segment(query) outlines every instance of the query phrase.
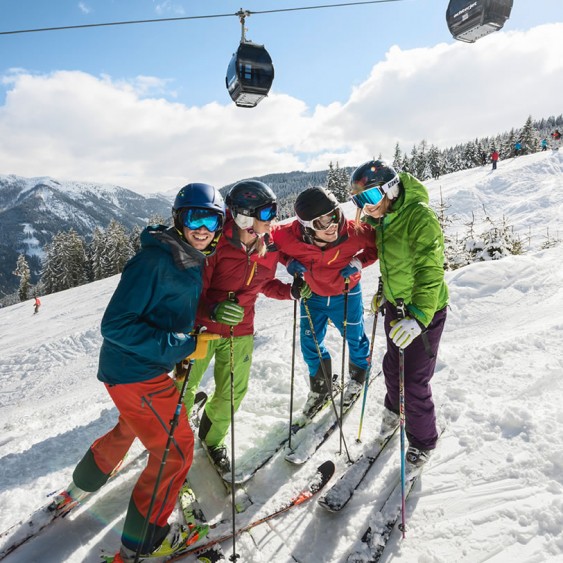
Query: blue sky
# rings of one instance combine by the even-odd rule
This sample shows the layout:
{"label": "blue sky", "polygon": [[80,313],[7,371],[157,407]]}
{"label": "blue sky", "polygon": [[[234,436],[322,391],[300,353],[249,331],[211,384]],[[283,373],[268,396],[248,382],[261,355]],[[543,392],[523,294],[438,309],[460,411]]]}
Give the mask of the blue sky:
{"label": "blue sky", "polygon": [[[237,17],[218,18],[0,36],[0,173],[117,183],[138,191],[166,191],[193,179],[222,185],[242,178],[274,172],[324,169],[332,159],[343,165],[355,165],[373,155],[391,156],[396,141],[407,151],[423,139],[442,147],[474,137],[492,134],[523,124],[528,115],[538,118],[561,113],[563,38],[563,6],[562,0],[517,0],[505,28],[471,46],[452,40],[445,22],[446,0],[405,0],[378,4],[256,15],[247,19],[248,39],[265,44],[274,61],[276,76],[270,97],[252,111],[234,107],[224,86],[226,66],[241,37]],[[130,20],[236,13],[241,8],[257,11],[319,5],[325,3],[263,1],[113,0],[56,0],[21,0],[0,5],[0,31]]]}

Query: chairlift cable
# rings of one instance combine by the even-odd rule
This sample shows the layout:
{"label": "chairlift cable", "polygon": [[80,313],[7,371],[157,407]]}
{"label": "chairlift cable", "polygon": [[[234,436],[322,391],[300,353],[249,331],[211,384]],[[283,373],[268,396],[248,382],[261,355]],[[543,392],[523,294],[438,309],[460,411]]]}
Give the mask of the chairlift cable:
{"label": "chairlift cable", "polygon": [[[115,26],[140,24],[145,23],[155,23],[217,18],[230,17],[240,17],[240,11],[236,13],[177,17],[137,20],[109,22],[63,26],[41,28],[0,31],[0,35],[11,35],[27,33],[67,30]],[[405,0],[366,0],[364,1],[321,5],[269,10],[253,11],[245,10],[245,15],[265,14],[331,8],[382,3],[397,2]]]}

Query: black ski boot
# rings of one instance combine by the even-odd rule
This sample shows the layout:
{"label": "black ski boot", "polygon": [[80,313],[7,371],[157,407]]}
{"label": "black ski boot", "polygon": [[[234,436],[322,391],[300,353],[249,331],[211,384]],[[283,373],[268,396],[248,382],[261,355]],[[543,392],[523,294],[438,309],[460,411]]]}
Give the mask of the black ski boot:
{"label": "black ski boot", "polygon": [[[324,359],[322,364],[317,371],[314,377],[310,377],[310,391],[306,402],[303,411],[304,416],[311,419],[322,407],[326,402],[332,391],[332,373],[331,360],[329,357],[328,359]],[[325,376],[325,372],[328,379],[328,386]],[[323,365],[324,367],[324,373],[323,373]]]}
{"label": "black ski boot", "polygon": [[344,409],[345,408],[350,405],[358,397],[364,386],[367,373],[367,370],[360,368],[349,362],[349,370],[350,380],[345,388],[343,402]]}
{"label": "black ski boot", "polygon": [[205,439],[212,425],[211,421],[207,415],[206,411],[204,410],[201,419],[198,432],[198,436],[200,439],[204,448],[207,452],[210,459],[220,475],[224,475],[231,472],[231,463],[227,452],[227,448],[223,445],[217,446],[210,446],[206,443]]}

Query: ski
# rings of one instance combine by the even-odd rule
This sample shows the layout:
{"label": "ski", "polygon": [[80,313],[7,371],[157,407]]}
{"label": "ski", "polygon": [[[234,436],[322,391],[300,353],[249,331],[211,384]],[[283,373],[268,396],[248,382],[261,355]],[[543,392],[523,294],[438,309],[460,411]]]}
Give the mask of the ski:
{"label": "ski", "polygon": [[[31,539],[56,520],[67,517],[70,513],[83,504],[94,494],[92,492],[69,508],[63,511],[57,511],[52,500],[40,508],[35,511],[26,518],[21,520],[4,531],[0,535],[0,543],[3,544],[0,548],[0,560]],[[197,419],[199,413],[205,404],[208,395],[202,391],[196,394],[194,406],[191,416],[191,420]],[[128,454],[124,459],[113,471],[108,481],[112,479],[127,466],[136,461],[147,453],[143,451],[129,460]],[[57,491],[46,495],[49,497],[56,497],[65,491]]]}
{"label": "ski", "polygon": [[[315,473],[304,488],[276,509],[266,515],[255,520],[237,529],[234,533],[237,536],[288,511],[293,508],[298,506],[309,500],[321,491],[334,474],[335,466],[332,461],[326,461],[318,467]],[[189,555],[195,555],[199,558],[201,554],[208,553],[211,548],[233,538],[233,531],[214,537],[209,536],[201,545],[197,543],[181,551],[166,559],[166,562],[169,563],[180,560]]]}
{"label": "ski", "polygon": [[332,512],[337,512],[343,509],[350,500],[386,447],[397,431],[398,425],[391,433],[381,439],[376,440],[373,447],[369,453],[364,453],[349,466],[337,482],[318,500],[318,504],[324,508]]}
{"label": "ski", "polygon": [[[347,559],[347,563],[363,563],[367,561],[374,563],[380,561],[391,534],[397,522],[401,516],[401,507],[402,503],[401,492],[401,484],[400,479],[393,488],[379,511],[370,518],[370,523],[362,536],[358,546],[354,551],[350,553]],[[420,475],[422,470],[420,470],[407,481],[405,487],[405,497],[407,499],[417,479]]]}
{"label": "ski", "polygon": [[[243,512],[254,503],[244,488],[244,484],[235,483],[235,508],[238,513]],[[227,474],[222,473],[213,460],[205,443],[201,440],[200,444],[208,459],[209,463],[214,469],[219,477],[228,495],[230,495],[232,490],[232,484]]]}
{"label": "ski", "polygon": [[[362,563],[366,561],[377,563],[381,558],[395,526],[401,517],[402,503],[402,493],[401,482],[399,478],[379,510],[369,519],[368,526],[361,538],[355,550],[350,553],[347,559],[347,563]],[[407,499],[421,474],[431,460],[419,468],[412,468],[406,473],[405,490],[405,500]],[[445,423],[439,426],[439,440],[445,430]]]}
{"label": "ski", "polygon": [[[286,448],[285,459],[289,462],[296,465],[301,465],[308,461],[321,446],[328,440],[335,430],[339,429],[339,421],[335,418],[328,426],[320,424],[316,426],[312,435],[304,438],[296,447],[291,449]],[[363,386],[358,392],[343,408],[343,415],[347,414],[355,404],[362,393]],[[370,378],[368,386],[372,384],[376,377],[381,376],[381,371]]]}
{"label": "ski", "polygon": [[[3,544],[0,548],[0,560],[1,560],[25,543],[33,538],[53,522],[59,519],[64,518],[90,498],[95,493],[88,493],[86,497],[62,510],[57,510],[56,500],[51,500],[46,504],[32,513],[26,518],[21,520],[0,534],[0,540]],[[124,469],[145,454],[144,450],[143,452],[129,460],[127,455],[122,462],[114,469],[107,482],[112,479]],[[55,498],[65,492],[64,490],[51,493],[46,496]]]}
{"label": "ski", "polygon": [[[193,490],[187,480],[179,491],[179,502],[185,520],[188,525],[198,526],[207,526],[207,532],[212,527],[207,520]],[[197,558],[203,563],[216,563],[226,560],[222,549],[218,544],[200,553]]]}
{"label": "ski", "polygon": [[[253,478],[255,474],[269,462],[289,441],[290,433],[286,430],[272,446],[262,449],[255,455],[246,460],[240,464],[243,467],[236,469],[234,481],[236,485],[241,485]],[[306,428],[315,422],[315,417],[321,412],[331,405],[331,401],[330,396],[324,403],[320,404],[318,408],[310,415],[306,417],[303,415],[299,416],[291,425],[291,439],[298,437],[299,432]],[[333,396],[335,399],[340,392],[340,386],[337,382],[333,382]],[[223,478],[230,483],[232,474],[228,473]]]}

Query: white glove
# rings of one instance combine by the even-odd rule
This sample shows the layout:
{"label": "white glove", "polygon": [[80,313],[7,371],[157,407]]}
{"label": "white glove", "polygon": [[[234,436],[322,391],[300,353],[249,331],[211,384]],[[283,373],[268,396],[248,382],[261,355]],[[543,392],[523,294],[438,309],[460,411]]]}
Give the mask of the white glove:
{"label": "white glove", "polygon": [[421,334],[422,330],[417,321],[409,317],[406,317],[400,321],[396,319],[391,322],[391,329],[389,335],[393,342],[400,348],[406,348],[417,336]]}

